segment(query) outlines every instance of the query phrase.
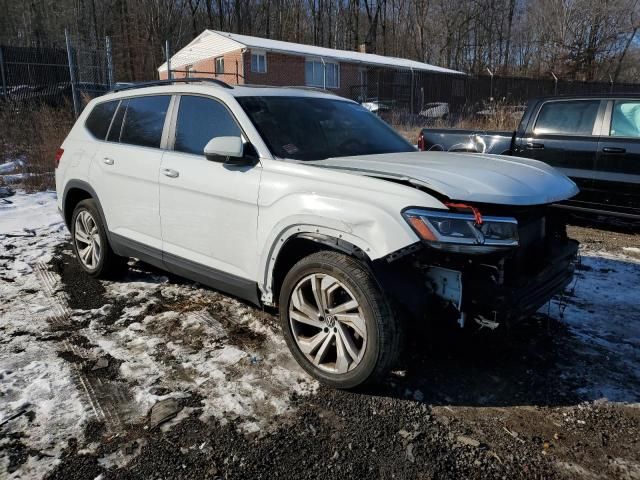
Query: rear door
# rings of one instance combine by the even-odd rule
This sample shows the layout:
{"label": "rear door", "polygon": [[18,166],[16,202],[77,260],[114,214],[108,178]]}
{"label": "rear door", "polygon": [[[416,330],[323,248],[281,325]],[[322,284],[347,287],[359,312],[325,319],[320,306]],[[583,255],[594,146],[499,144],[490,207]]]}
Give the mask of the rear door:
{"label": "rear door", "polygon": [[595,197],[593,178],[596,161],[601,123],[607,102],[599,99],[568,99],[566,100],[553,100],[544,102],[533,120],[526,136],[521,143],[519,155],[539,160],[558,168],[575,181],[581,192],[573,202],[592,202]]}
{"label": "rear door", "polygon": [[162,228],[164,258],[168,268],[180,274],[185,269],[214,281],[219,289],[243,296],[242,288],[250,288],[249,279],[255,295],[255,273],[257,261],[257,248],[258,192],[261,174],[261,164],[242,166],[207,160],[204,155],[204,147],[212,138],[220,136],[244,136],[234,116],[224,103],[213,97],[183,94],[177,98],[172,117],[173,133],[162,161],[160,179],[160,212]]}
{"label": "rear door", "polygon": [[106,141],[102,143],[90,169],[90,180],[100,200],[110,231],[117,236],[116,239],[133,241],[132,247],[150,247],[160,254],[162,245],[159,210],[159,195],[158,178],[162,155],[161,144],[166,115],[171,99],[171,95],[148,95],[123,99],[120,103],[111,123]]}
{"label": "rear door", "polygon": [[594,180],[595,189],[602,200],[603,208],[622,214],[640,215],[640,98],[636,99],[613,99],[608,102],[604,123],[603,134],[600,138]]}

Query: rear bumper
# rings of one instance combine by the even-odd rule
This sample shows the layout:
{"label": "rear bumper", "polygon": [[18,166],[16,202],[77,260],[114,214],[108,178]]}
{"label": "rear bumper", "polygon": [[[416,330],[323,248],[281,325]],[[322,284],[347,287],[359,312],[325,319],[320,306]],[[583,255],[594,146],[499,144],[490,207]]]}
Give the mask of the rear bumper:
{"label": "rear bumper", "polygon": [[578,249],[578,242],[569,240],[559,245],[550,247],[548,257],[539,259],[547,265],[540,271],[532,275],[522,275],[523,279],[515,286],[499,285],[492,279],[482,275],[463,278],[463,311],[473,316],[500,322],[513,322],[529,317],[554,296],[563,292],[573,279]]}

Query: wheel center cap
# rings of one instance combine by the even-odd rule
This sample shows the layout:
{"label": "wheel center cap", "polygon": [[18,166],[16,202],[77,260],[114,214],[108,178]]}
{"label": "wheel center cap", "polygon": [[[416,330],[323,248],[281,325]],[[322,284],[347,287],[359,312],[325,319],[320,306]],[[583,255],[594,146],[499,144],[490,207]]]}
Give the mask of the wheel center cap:
{"label": "wheel center cap", "polygon": [[325,317],[325,321],[328,327],[333,327],[335,326],[336,319],[334,315],[326,315]]}

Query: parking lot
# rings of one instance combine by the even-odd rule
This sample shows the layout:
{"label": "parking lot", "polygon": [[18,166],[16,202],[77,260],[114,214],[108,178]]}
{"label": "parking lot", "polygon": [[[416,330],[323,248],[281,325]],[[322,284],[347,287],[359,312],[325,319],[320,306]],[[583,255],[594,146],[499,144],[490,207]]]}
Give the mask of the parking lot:
{"label": "parking lot", "polygon": [[529,321],[509,330],[460,332],[430,325],[417,325],[401,367],[383,385],[367,391],[343,392],[320,387],[297,367],[280,335],[276,315],[134,261],[125,277],[116,281],[95,281],[83,274],[72,256],[68,235],[56,212],[54,193],[18,194],[0,206],[0,357],[0,477],[17,478],[326,478],[328,471],[345,478],[640,478],[640,306],[637,289],[640,284],[640,236],[586,227],[571,227],[571,235],[582,241],[581,260],[572,294],[552,302]]}

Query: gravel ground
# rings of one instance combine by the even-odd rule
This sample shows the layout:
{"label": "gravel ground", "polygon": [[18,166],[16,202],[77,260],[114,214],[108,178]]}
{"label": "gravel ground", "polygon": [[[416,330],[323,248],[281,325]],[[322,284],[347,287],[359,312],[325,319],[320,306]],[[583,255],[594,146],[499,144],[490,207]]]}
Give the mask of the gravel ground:
{"label": "gravel ground", "polygon": [[[640,280],[640,265],[633,262],[640,235],[571,226],[571,235],[582,241],[585,257],[574,294],[551,305],[550,310],[511,330],[461,332],[421,327],[412,332],[404,363],[383,385],[365,391],[345,392],[326,389],[310,379],[295,365],[281,339],[273,312],[266,312],[134,261],[126,277],[113,282],[95,281],[82,273],[72,257],[64,228],[54,226],[23,237],[4,236],[0,264],[4,299],[0,306],[0,407],[0,477],[65,479],[254,478],[449,478],[640,478],[640,359],[638,355],[640,313],[631,296],[616,296],[598,287],[629,279]],[[622,318],[632,327],[623,330],[607,301],[626,301]],[[609,316],[613,326],[607,329],[595,320]],[[36,261],[28,255],[38,248],[47,253]]]}

